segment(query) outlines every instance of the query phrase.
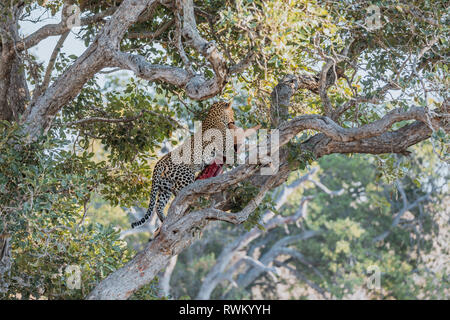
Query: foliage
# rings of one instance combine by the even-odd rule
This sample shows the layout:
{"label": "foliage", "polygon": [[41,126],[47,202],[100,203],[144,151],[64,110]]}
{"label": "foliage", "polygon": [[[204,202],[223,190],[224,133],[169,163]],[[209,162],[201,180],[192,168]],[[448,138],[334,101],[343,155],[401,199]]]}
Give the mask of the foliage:
{"label": "foliage", "polygon": [[[9,289],[1,294],[3,298],[22,299],[80,299],[90,292],[100,279],[121,266],[131,258],[133,252],[128,249],[124,241],[119,240],[119,233],[115,227],[103,225],[93,222],[86,215],[86,207],[92,193],[99,188],[99,183],[106,175],[105,163],[97,163],[92,160],[93,154],[86,151],[75,152],[68,147],[71,143],[61,129],[53,135],[43,136],[38,143],[30,145],[19,144],[21,134],[17,126],[4,122],[1,129],[0,186],[0,209],[3,214],[0,223],[0,230],[6,230],[13,235],[11,242],[13,262],[10,275]],[[74,289],[68,284],[73,274],[69,273],[72,268],[79,268],[81,277],[80,287]],[[16,197],[10,197],[13,189]]]}
{"label": "foliage", "polygon": [[[394,184],[377,183],[375,177],[377,173],[374,161],[364,156],[354,156],[346,159],[336,156],[331,156],[319,161],[322,171],[322,182],[331,188],[338,188],[343,184],[348,192],[343,196],[332,198],[328,195],[321,193],[312,202],[305,226],[312,229],[324,230],[323,236],[299,244],[299,250],[308,257],[321,273],[320,278],[314,270],[305,270],[311,277],[338,298],[342,298],[352,293],[357,288],[365,285],[366,278],[360,275],[369,274],[369,267],[375,266],[381,270],[382,291],[372,292],[374,298],[416,299],[420,288],[412,279],[412,274],[418,273],[417,269],[423,261],[421,256],[433,249],[432,240],[438,233],[434,209],[425,205],[427,201],[408,211],[412,214],[406,219],[412,224],[408,226],[398,225],[391,229],[392,216],[402,209],[402,199]],[[409,170],[407,176],[397,182],[403,183],[409,202],[425,194],[412,180],[413,170]],[[440,295],[434,289],[422,293],[429,298],[436,298]],[[375,238],[387,230],[391,232],[383,241],[374,241]]]}

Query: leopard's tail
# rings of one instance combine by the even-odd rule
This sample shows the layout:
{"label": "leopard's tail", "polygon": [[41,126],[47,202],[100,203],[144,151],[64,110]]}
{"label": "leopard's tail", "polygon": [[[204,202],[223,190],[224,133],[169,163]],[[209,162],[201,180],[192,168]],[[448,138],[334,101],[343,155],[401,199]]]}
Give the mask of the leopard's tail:
{"label": "leopard's tail", "polygon": [[156,205],[156,201],[159,189],[159,186],[155,184],[157,183],[152,183],[151,191],[150,200],[149,206],[145,215],[142,219],[136,221],[131,224],[131,228],[135,228],[135,227],[143,225],[145,222],[151,218],[153,212]]}

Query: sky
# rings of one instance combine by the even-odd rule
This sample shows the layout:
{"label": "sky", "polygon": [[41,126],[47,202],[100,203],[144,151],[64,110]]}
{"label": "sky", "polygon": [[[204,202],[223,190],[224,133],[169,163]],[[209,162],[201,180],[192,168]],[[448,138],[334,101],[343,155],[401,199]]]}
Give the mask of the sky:
{"label": "sky", "polygon": [[[37,22],[23,21],[20,24],[20,33],[22,36],[26,36],[34,32],[46,24],[55,23],[59,23],[60,19],[60,13],[53,17],[47,11],[40,9],[42,10],[36,10],[32,12],[30,19],[37,19],[40,15],[44,15],[40,18],[44,21]],[[41,60],[39,62],[44,62],[46,66],[53,50],[60,36],[53,36],[43,40],[37,45],[28,50]],[[86,48],[81,40],[76,37],[75,33],[72,31],[67,38],[62,49],[62,52],[70,54],[81,55]],[[80,28],[74,28],[75,32]]]}
{"label": "sky", "polygon": [[[26,19],[29,20],[42,20],[38,22],[30,21],[21,21],[19,31],[21,36],[24,37],[29,35],[36,31],[40,28],[47,24],[56,24],[60,22],[61,16],[59,11],[53,18],[50,13],[42,8],[40,8],[31,12],[31,16]],[[60,36],[53,36],[45,39],[35,46],[29,49],[29,52],[35,56],[38,60],[46,68],[54,48]],[[83,40],[79,38],[76,34],[79,31],[80,27],[74,27],[65,41],[61,51],[67,55],[73,55],[80,56],[86,49]],[[106,76],[102,74],[97,75],[99,85],[103,86]],[[125,71],[121,71],[122,74]]]}

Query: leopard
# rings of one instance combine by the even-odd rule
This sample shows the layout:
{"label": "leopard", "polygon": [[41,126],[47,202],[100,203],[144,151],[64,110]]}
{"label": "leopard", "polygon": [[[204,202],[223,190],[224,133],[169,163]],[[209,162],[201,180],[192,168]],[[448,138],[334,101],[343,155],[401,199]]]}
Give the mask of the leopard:
{"label": "leopard", "polygon": [[[130,227],[134,228],[140,226],[147,222],[151,217],[156,207],[156,213],[161,223],[165,220],[164,210],[172,195],[175,196],[185,187],[194,182],[197,174],[203,170],[210,162],[207,157],[203,157],[203,149],[212,143],[207,139],[202,139],[201,148],[194,146],[195,137],[192,134],[182,145],[162,157],[156,164],[153,171],[149,206],[143,218],[132,223]],[[203,136],[208,130],[214,129],[219,131],[222,139],[220,145],[217,143],[213,153],[225,155],[230,148],[234,148],[235,139],[230,138],[230,129],[234,129],[238,128],[234,124],[234,112],[231,106],[231,102],[220,101],[212,104],[201,124],[201,132]],[[190,161],[174,163],[173,152],[179,152],[190,145]],[[214,156],[212,153],[209,158],[213,160]],[[213,139],[213,143],[216,143],[217,139]]]}

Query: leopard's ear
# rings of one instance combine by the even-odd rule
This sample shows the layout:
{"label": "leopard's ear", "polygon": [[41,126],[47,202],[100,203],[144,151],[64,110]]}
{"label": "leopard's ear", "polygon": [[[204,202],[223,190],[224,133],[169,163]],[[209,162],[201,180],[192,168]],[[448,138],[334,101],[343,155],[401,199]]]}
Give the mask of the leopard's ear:
{"label": "leopard's ear", "polygon": [[227,110],[230,110],[232,105],[232,101],[228,101],[230,102],[225,102],[224,108]]}

